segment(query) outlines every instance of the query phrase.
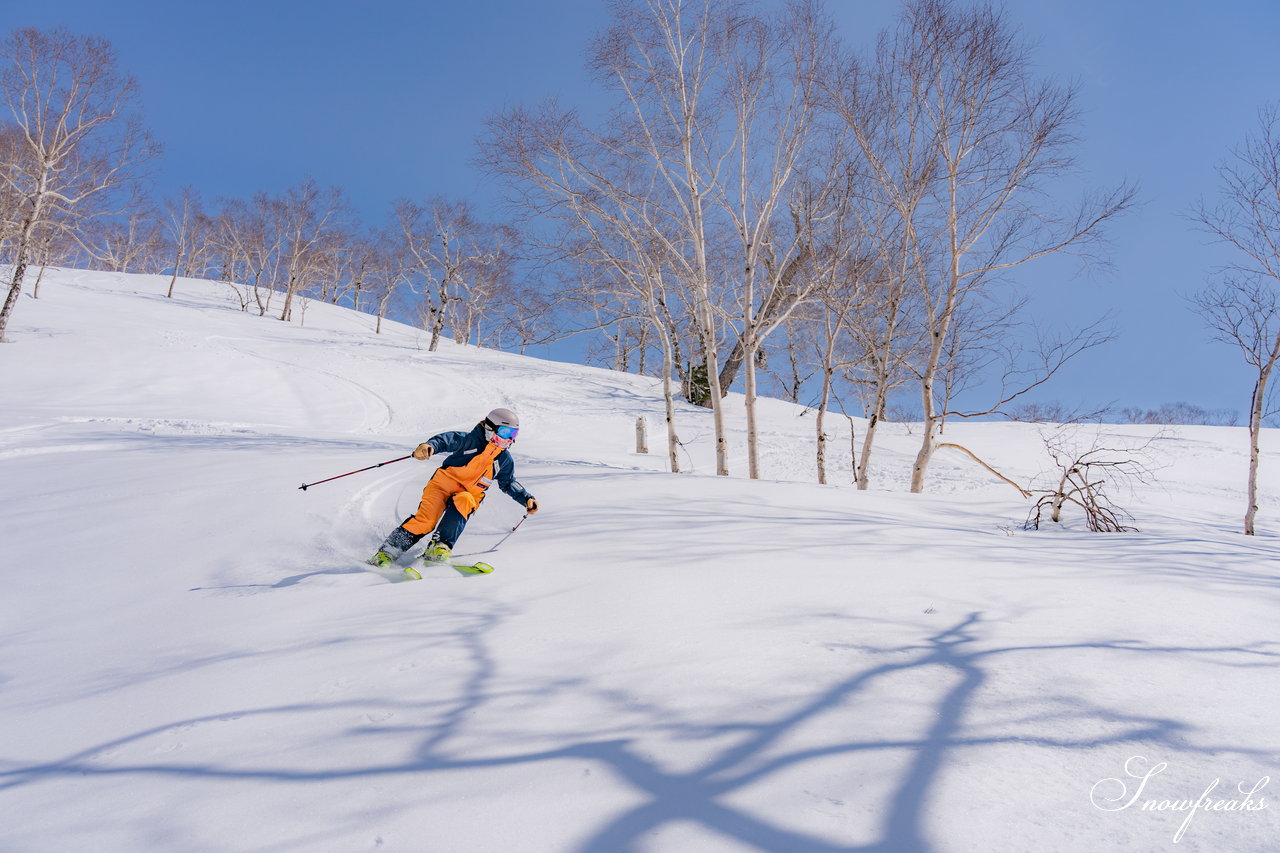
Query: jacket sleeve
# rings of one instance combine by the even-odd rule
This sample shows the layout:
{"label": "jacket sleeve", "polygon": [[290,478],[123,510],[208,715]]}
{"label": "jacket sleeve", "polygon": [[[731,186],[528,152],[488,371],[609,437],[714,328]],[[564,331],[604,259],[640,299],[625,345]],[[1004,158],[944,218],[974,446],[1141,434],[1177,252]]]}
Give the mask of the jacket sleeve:
{"label": "jacket sleeve", "polygon": [[498,460],[498,468],[496,479],[501,489],[514,500],[523,505],[533,497],[515,478],[515,463],[509,452],[504,451]]}
{"label": "jacket sleeve", "polygon": [[430,438],[426,443],[433,447],[435,453],[453,452],[461,448],[469,435],[467,431],[449,431],[438,434]]}

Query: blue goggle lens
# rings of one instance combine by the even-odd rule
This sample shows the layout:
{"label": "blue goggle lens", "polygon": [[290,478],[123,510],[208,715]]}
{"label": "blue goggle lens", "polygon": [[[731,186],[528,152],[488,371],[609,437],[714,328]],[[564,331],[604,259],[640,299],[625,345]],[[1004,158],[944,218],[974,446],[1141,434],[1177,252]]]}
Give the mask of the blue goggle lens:
{"label": "blue goggle lens", "polygon": [[505,439],[515,439],[519,431],[518,427],[507,426],[497,426],[495,429],[495,434],[499,437]]}

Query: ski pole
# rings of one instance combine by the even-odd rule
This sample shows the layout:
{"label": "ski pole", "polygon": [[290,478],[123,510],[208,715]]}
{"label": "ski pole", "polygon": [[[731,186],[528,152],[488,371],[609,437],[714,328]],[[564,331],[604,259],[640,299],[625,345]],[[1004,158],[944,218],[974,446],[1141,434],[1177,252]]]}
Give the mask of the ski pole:
{"label": "ski pole", "polygon": [[527,518],[529,518],[529,513],[525,513],[512,529],[489,550],[492,551],[496,551],[501,544],[514,533]]}
{"label": "ski pole", "polygon": [[311,483],[304,483],[299,488],[304,491],[310,487],[365,471],[412,458],[412,454],[383,462],[340,475]]}

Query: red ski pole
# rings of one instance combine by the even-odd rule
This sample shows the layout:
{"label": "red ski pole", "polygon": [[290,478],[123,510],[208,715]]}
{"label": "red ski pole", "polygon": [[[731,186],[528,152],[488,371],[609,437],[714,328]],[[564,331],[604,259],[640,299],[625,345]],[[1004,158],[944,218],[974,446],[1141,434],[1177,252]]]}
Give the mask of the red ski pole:
{"label": "red ski pole", "polygon": [[304,483],[299,488],[304,491],[312,486],[317,485],[365,471],[412,458],[412,454],[383,462],[340,475],[311,483]]}
{"label": "red ski pole", "polygon": [[523,523],[529,517],[530,513],[525,513],[512,529],[489,550],[492,551],[496,551],[500,545],[508,539]]}
{"label": "red ski pole", "polygon": [[526,512],[522,517],[501,539],[488,549],[478,552],[474,552],[478,555],[485,554],[496,552],[503,543],[522,525],[524,521],[530,517],[530,513]]}

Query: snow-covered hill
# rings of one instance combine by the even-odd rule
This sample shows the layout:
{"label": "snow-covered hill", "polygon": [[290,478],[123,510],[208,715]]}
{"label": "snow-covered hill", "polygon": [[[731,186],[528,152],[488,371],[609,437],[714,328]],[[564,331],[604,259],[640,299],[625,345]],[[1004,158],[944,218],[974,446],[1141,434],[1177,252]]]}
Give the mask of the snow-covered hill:
{"label": "snow-covered hill", "polygon": [[[1280,540],[1238,535],[1245,446],[1241,429],[1180,427],[1158,445],[1158,482],[1122,499],[1143,533],[1022,532],[1027,502],[958,453],[940,452],[927,496],[903,490],[918,436],[890,425],[877,451],[877,490],[814,485],[813,412],[772,400],[762,404],[764,481],[714,477],[709,414],[683,406],[678,421],[692,474],[664,474],[660,389],[652,379],[451,345],[429,354],[422,334],[399,324],[375,336],[370,318],[320,303],[307,308],[304,327],[243,314],[218,284],[184,280],[169,301],[164,277],[50,271],[38,300],[22,298],[0,361],[0,851],[189,851],[946,851],[1271,850],[1280,834],[1273,776],[1280,776],[1280,642],[1276,642]],[[402,462],[300,492],[297,485],[397,457],[436,431],[469,426],[499,404],[520,413],[519,476],[543,507],[490,558],[498,571],[478,578],[432,568],[422,582],[393,583],[360,562],[414,506],[434,463]],[[1024,424],[959,424],[947,434],[1020,481],[1049,468],[1038,429]],[[521,517],[519,506],[496,493],[472,522],[458,551],[487,549]],[[849,481],[847,424],[832,418],[833,483]],[[634,453],[635,418],[648,418],[653,454]],[[1280,528],[1274,487],[1259,522]],[[1115,441],[1149,436],[1149,428],[1113,427]],[[1280,480],[1280,458],[1268,453],[1263,476]],[[730,460],[746,468],[740,430]]]}

